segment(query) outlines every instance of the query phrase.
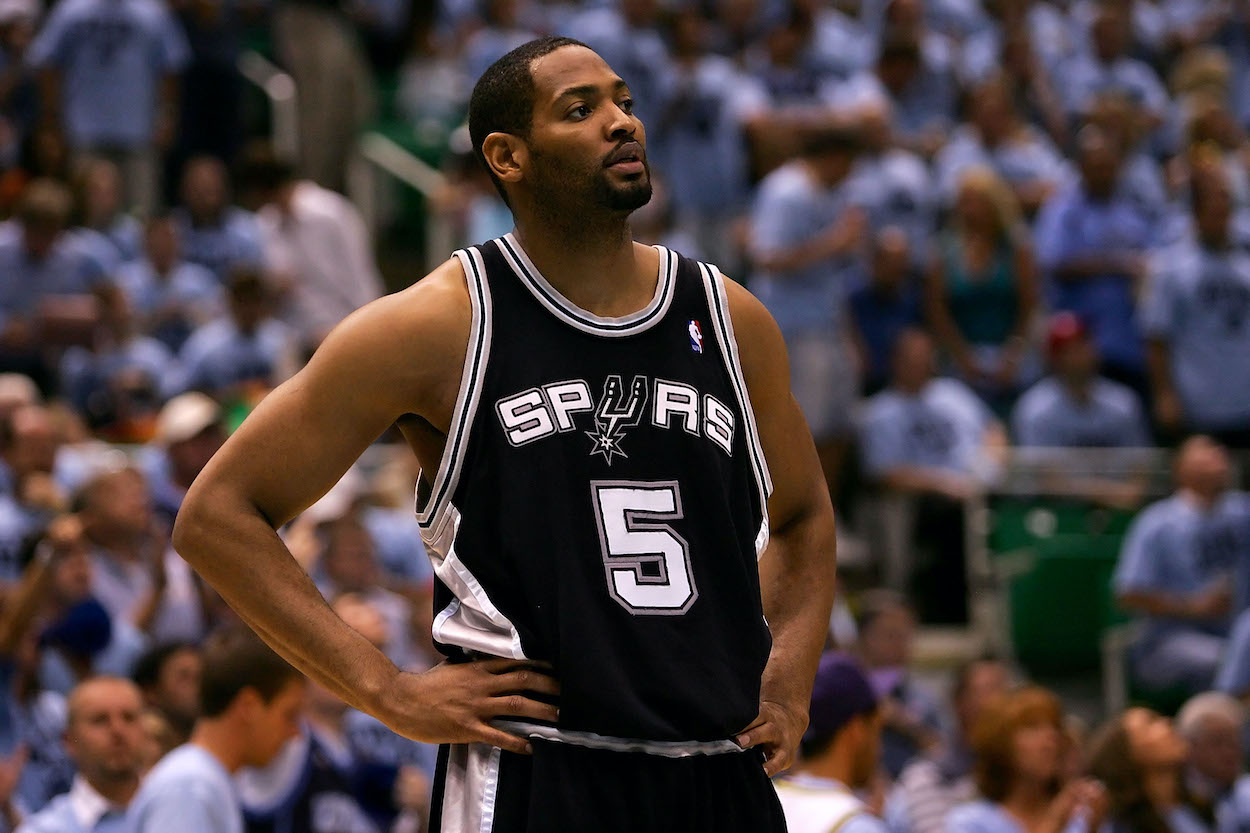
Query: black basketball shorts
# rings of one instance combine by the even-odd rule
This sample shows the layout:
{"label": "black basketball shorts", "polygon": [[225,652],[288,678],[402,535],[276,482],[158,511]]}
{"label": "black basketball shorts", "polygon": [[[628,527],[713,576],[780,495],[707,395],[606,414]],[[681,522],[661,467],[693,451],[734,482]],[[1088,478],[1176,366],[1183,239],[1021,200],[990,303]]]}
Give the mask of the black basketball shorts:
{"label": "black basketball shorts", "polygon": [[441,746],[435,782],[431,824],[432,833],[706,833],[785,833],[786,827],[779,801],[757,750],[685,757],[666,757],[645,753],[588,748],[567,743],[532,738],[533,756],[520,756],[483,744]]}

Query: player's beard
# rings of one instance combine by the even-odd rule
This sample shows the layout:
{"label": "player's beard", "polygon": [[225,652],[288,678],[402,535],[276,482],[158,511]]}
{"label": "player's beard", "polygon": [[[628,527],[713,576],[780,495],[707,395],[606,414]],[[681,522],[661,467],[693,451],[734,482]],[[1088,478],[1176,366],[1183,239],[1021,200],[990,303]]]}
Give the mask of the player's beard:
{"label": "player's beard", "polygon": [[649,163],[643,159],[644,170],[640,174],[622,179],[600,163],[584,166],[572,166],[532,147],[531,157],[535,170],[534,181],[539,192],[540,203],[548,207],[561,206],[573,212],[583,211],[587,207],[605,209],[614,213],[631,213],[647,204],[652,196]]}

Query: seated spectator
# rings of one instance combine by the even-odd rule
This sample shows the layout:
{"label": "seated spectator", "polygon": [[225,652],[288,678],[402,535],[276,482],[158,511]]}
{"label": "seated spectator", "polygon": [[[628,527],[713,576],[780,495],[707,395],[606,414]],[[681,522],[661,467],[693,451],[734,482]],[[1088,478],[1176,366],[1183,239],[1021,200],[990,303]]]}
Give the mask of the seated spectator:
{"label": "seated spectator", "polygon": [[303,677],[246,629],[238,628],[216,634],[205,647],[201,693],[202,711],[189,742],[169,753],[146,777],[128,812],[128,821],[134,833],[168,833],[175,830],[191,830],[200,833],[240,833],[243,829],[243,818],[232,776],[245,766],[264,767],[270,763],[287,742],[299,734],[306,687]]}
{"label": "seated spectator", "polygon": [[48,522],[55,513],[68,507],[68,501],[58,470],[63,444],[57,434],[51,411],[41,405],[26,405],[14,409],[6,419],[0,422],[0,491],[11,497],[26,520],[27,531]]}
{"label": "seated spectator", "polygon": [[1186,758],[1186,743],[1176,732],[1170,720],[1148,709],[1131,708],[1102,728],[1090,742],[1088,774],[1104,785],[1108,796],[1107,829],[1110,833],[1147,830],[1166,831],[1173,833],[1203,833],[1209,829],[1182,804],[1179,791],[1181,774]]}
{"label": "seated spectator", "polygon": [[[1245,586],[1248,576],[1241,571],[1237,596],[1238,602],[1234,606],[1241,609],[1231,625],[1227,647],[1219,664],[1214,683],[1214,688],[1244,701],[1250,698],[1250,607],[1246,606],[1245,599],[1249,589]],[[1246,793],[1246,798],[1250,800],[1250,793]],[[1250,803],[1245,806],[1250,811]]]}
{"label": "seated spectator", "polygon": [[880,749],[881,716],[879,703],[862,670],[847,656],[828,652],[821,659],[817,672],[811,701],[809,724],[800,744],[799,760],[790,771],[775,781],[788,828],[793,833],[819,833],[836,830],[846,833],[885,833],[886,826],[856,794],[870,786],[876,774]]}
{"label": "seated spectator", "polygon": [[370,535],[361,522],[349,515],[322,525],[325,545],[319,564],[319,588],[327,599],[333,600],[345,593],[354,594],[378,611],[384,621],[387,634],[385,653],[400,667],[406,667],[415,659],[412,632],[415,620],[411,604],[401,596],[381,587],[381,574]]}
{"label": "seated spectator", "polygon": [[1097,831],[1107,799],[1099,783],[1088,780],[1065,781],[1063,770],[1066,740],[1062,707],[1056,696],[1043,689],[1032,687],[1015,691],[990,704],[979,717],[973,731],[974,769],[979,798],[950,811],[946,827],[947,833],[1056,833],[1079,821],[1078,812],[1086,814],[1084,830]]}
{"label": "seated spectator", "polygon": [[940,235],[926,281],[926,313],[931,327],[962,380],[979,392],[996,411],[1007,409],[1020,387],[1034,376],[1030,335],[1038,304],[1036,264],[1014,196],[989,168],[971,168],[961,175],[955,207],[948,226]]}
{"label": "seated spectator", "polygon": [[1166,117],[1168,108],[1167,94],[1157,74],[1145,63],[1128,56],[1130,24],[1122,5],[1105,3],[1099,5],[1090,28],[1092,51],[1079,55],[1066,64],[1061,74],[1061,89],[1069,116],[1078,116],[1087,112],[1094,96],[1111,89],[1128,95],[1149,118],[1152,127],[1158,127]]}
{"label": "seated spectator", "polygon": [[116,442],[144,442],[150,437],[155,414],[163,399],[163,392],[176,376],[175,357],[164,344],[140,332],[128,298],[120,288],[110,285],[97,290],[99,317],[90,347],[69,347],[62,356],[59,375],[64,396],[100,435]]}
{"label": "seated spectator", "polygon": [[936,178],[943,200],[955,203],[962,175],[972,167],[991,168],[1012,190],[1025,215],[1031,217],[1063,181],[1065,161],[1047,137],[1022,118],[1015,109],[1008,80],[1002,76],[994,76],[980,82],[966,93],[967,122],[954,130],[949,141],[935,159]]}
{"label": "seated spectator", "polygon": [[69,792],[54,799],[44,808],[26,819],[18,829],[18,833],[125,833],[128,829],[125,820],[126,809],[140,785],[143,732],[140,720],[142,704],[138,690],[129,680],[107,677],[96,677],[78,685],[69,696],[64,745],[77,771]]}
{"label": "seated spectator", "polygon": [[1137,325],[1134,298],[1145,272],[1144,253],[1151,241],[1152,226],[1143,208],[1117,193],[1119,166],[1115,145],[1103,130],[1087,125],[1078,136],[1079,181],[1056,193],[1044,206],[1037,220],[1036,244],[1039,261],[1046,274],[1052,309],[1074,311],[1087,324],[1103,361],[1104,373],[1144,394],[1145,382],[1143,345]]}
{"label": "seated spectator", "polygon": [[998,661],[986,659],[968,662],[955,673],[951,694],[951,708],[956,723],[940,745],[912,762],[904,768],[887,800],[884,816],[891,833],[945,833],[948,814],[957,806],[975,798],[976,786],[973,775],[972,729],[988,705],[1008,692],[1009,676],[1006,667]]}
{"label": "seated spectator", "polygon": [[751,217],[751,253],[756,269],[751,281],[754,291],[776,319],[787,344],[791,365],[791,386],[816,441],[827,480],[833,484],[848,446],[851,412],[857,390],[845,310],[849,282],[860,259],[867,222],[861,195],[850,173],[862,146],[858,134],[842,129],[813,131],[801,156],[769,174],[760,186]]}
{"label": "seated spectator", "polygon": [[1135,519],[1125,539],[1113,581],[1118,604],[1143,622],[1142,634],[1131,654],[1133,674],[1141,683],[1154,688],[1181,685],[1196,693],[1210,687],[1226,646],[1233,601],[1233,574],[1250,556],[1250,495],[1230,489],[1230,464],[1226,450],[1206,436],[1189,439],[1178,451],[1175,466],[1177,493],[1144,509]]}
{"label": "seated spectator", "polygon": [[1113,90],[1099,92],[1093,99],[1085,122],[1102,131],[1112,144],[1119,162],[1114,192],[1116,197],[1135,205],[1154,231],[1150,245],[1156,246],[1163,241],[1169,210],[1169,194],[1159,162],[1152,151],[1140,106],[1130,95]]}
{"label": "seated spectator", "polygon": [[[934,379],[935,355],[931,338],[921,330],[905,331],[895,347],[892,386],[865,401],[859,433],[866,477],[889,493],[914,497],[915,517],[912,534],[920,551],[920,561],[931,574],[926,578],[926,592],[917,600],[923,620],[961,621],[966,615],[966,589],[964,571],[963,501],[980,492],[996,470],[1005,442],[1005,431],[979,399],[964,384],[952,379]],[[908,576],[896,578],[905,587]]]}
{"label": "seated spectator", "polygon": [[226,169],[223,163],[213,157],[198,157],[188,162],[183,174],[181,189],[182,207],[174,212],[179,237],[185,259],[209,269],[224,284],[232,270],[242,267],[256,268],[262,264],[263,258],[261,233],[254,214],[230,204]]}
{"label": "seated spectator", "polygon": [[80,215],[80,226],[101,236],[111,246],[110,263],[129,263],[141,255],[142,235],[142,224],[124,210],[122,176],[116,164],[104,159],[87,159],[81,167],[75,182]]}
{"label": "seated spectator", "polygon": [[297,179],[293,169],[279,161],[268,148],[257,147],[245,156],[241,181],[263,206],[258,213],[267,270],[284,286],[283,317],[297,332],[305,349],[311,352],[337,323],[357,309],[385,293],[373,257],[371,239],[359,210],[343,196],[306,179]]}
{"label": "seated spectator", "polygon": [[875,235],[869,283],[854,290],[849,297],[848,305],[860,348],[861,364],[864,368],[863,390],[868,394],[875,393],[887,385],[892,351],[901,333],[922,323],[921,295],[918,283],[910,266],[911,258],[906,234],[898,227],[885,227]]}
{"label": "seated spectator", "polygon": [[1228,381],[1250,372],[1250,253],[1231,244],[1231,199],[1224,180],[1212,171],[1195,178],[1191,185],[1191,203],[1197,234],[1195,240],[1178,242],[1159,256],[1142,309],[1143,326],[1149,339],[1150,372],[1157,420],[1168,431],[1206,431],[1237,447],[1250,446],[1250,391]]}
{"label": "seated spectator", "polygon": [[136,660],[132,674],[135,683],[140,689],[146,707],[157,712],[167,723],[176,740],[175,746],[188,741],[200,710],[200,691],[202,659],[199,649],[190,643],[166,642],[151,648]]}
{"label": "seated spectator", "polygon": [[173,522],[190,485],[225,441],[226,433],[223,425],[221,408],[215,400],[202,393],[190,392],[174,397],[162,407],[157,419],[155,432],[143,463],[143,469],[150,487],[155,511],[159,519],[172,529]]}
{"label": "seated spectator", "polygon": [[1208,830],[1215,830],[1218,815],[1231,795],[1236,781],[1242,770],[1244,746],[1243,738],[1246,727],[1246,708],[1229,694],[1213,691],[1197,695],[1185,704],[1176,717],[1176,730],[1188,746],[1188,755],[1181,782],[1181,801]]}
{"label": "seated spectator", "polygon": [[1018,446],[1064,448],[1087,447],[1148,447],[1151,443],[1140,401],[1129,388],[1099,376],[1097,351],[1080,319],[1069,311],[1051,318],[1047,338],[1047,352],[1052,374],[1037,383],[1022,396],[1012,414],[1012,432]]}
{"label": "seated spectator", "polygon": [[286,325],[272,316],[272,294],[262,275],[254,270],[239,270],[232,274],[227,289],[228,314],[201,326],[188,339],[179,354],[182,377],[172,389],[182,391],[202,391],[222,400],[238,398],[252,404],[291,375],[296,368],[298,353],[295,333]]}
{"label": "seated spectator", "polygon": [[893,781],[916,756],[931,749],[939,740],[942,721],[937,697],[909,673],[916,621],[914,612],[902,596],[887,590],[876,590],[865,594],[859,601],[856,621],[858,637],[854,651],[880,705],[882,721],[881,764]]}
{"label": "seated spectator", "polygon": [[144,234],[142,250],[133,261],[121,267],[117,276],[118,284],[125,292],[140,322],[141,329],[164,344],[170,350],[177,352],[194,329],[222,313],[224,306],[222,285],[208,268],[183,259],[176,220],[169,214],[155,214],[148,220]]}

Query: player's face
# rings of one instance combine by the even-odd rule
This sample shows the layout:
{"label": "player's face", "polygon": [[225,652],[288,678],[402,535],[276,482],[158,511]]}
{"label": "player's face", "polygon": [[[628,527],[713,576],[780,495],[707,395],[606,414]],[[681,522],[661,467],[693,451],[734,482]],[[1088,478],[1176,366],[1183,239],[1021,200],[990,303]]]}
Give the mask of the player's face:
{"label": "player's face", "polygon": [[532,67],[536,105],[528,144],[529,169],[525,175],[544,206],[586,206],[630,213],[650,201],[652,191],[645,149],[645,129],[633,112],[633,101],[627,85],[596,53],[584,47],[563,47],[535,61]]}

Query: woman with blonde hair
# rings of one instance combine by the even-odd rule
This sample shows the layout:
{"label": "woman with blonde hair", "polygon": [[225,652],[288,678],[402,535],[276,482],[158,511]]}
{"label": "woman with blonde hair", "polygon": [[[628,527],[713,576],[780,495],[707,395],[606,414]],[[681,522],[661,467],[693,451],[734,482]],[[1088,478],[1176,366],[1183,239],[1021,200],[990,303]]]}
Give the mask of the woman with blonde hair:
{"label": "woman with blonde hair", "polygon": [[989,168],[976,165],[960,176],[954,207],[944,230],[940,234],[927,276],[925,300],[927,321],[960,377],[980,393],[995,410],[1005,413],[1018,393],[1037,373],[1031,347],[1031,331],[1038,307],[1037,266],[1017,202],[1009,187]]}

